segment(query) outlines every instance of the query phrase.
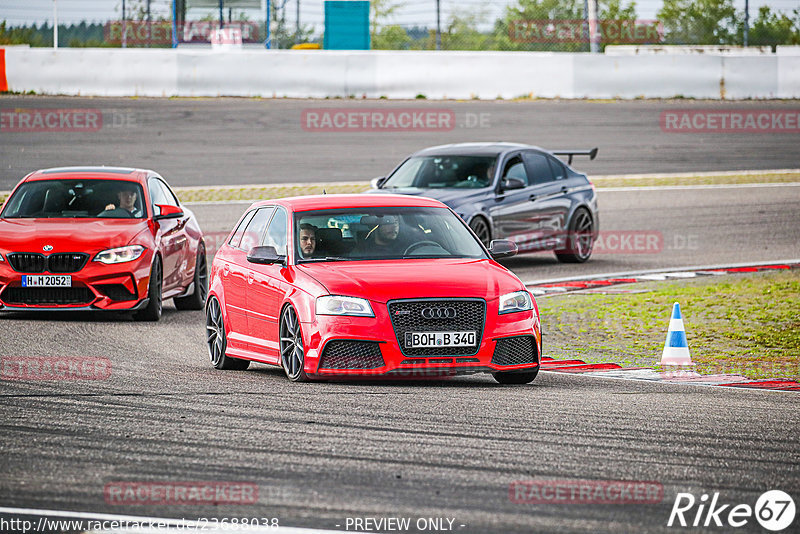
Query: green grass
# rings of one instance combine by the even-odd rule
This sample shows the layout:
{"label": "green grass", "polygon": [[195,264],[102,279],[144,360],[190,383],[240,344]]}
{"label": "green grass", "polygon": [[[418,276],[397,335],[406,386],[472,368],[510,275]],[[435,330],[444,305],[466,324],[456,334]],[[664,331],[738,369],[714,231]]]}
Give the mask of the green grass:
{"label": "green grass", "polygon": [[680,302],[691,356],[699,373],[706,374],[739,374],[753,378],[783,378],[800,379],[800,269],[688,279],[675,282],[651,282],[626,287],[645,292],[607,295],[584,293],[575,293],[538,299],[542,320],[544,340],[544,355],[559,358],[580,358],[593,363],[611,362],[626,366],[659,367],[673,302]]}
{"label": "green grass", "polygon": [[177,187],[173,189],[182,202],[219,201],[232,201],[247,200],[252,201],[303,195],[324,194],[360,193],[370,189],[369,182],[348,182],[340,183],[333,182],[329,183],[259,185],[249,186],[195,187]]}

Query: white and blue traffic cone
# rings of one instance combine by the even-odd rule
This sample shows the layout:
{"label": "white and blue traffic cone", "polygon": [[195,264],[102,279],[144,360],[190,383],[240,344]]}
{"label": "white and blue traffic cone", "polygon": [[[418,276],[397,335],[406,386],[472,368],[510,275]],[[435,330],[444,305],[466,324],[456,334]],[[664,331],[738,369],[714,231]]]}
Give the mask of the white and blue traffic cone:
{"label": "white and blue traffic cone", "polygon": [[693,365],[690,357],[686,335],[679,303],[674,303],[667,336],[662,355],[661,365]]}

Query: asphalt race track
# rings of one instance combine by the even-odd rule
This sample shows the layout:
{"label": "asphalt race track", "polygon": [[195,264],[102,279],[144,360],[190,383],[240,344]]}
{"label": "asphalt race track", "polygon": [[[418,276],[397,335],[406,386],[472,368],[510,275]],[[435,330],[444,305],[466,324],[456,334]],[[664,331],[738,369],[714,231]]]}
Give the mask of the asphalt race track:
{"label": "asphalt race track", "polygon": [[[348,518],[452,518],[454,532],[703,532],[703,528],[666,527],[677,493],[719,495],[719,504],[754,504],[763,491],[778,489],[800,495],[800,412],[796,393],[614,380],[543,372],[530,386],[502,386],[484,375],[421,382],[289,383],[280,369],[254,364],[248,372],[215,371],[207,361],[203,312],[178,312],[169,303],[160,324],[135,323],[123,316],[66,313],[46,317],[29,314],[0,315],[0,358],[26,356],[108,358],[112,371],[109,379],[93,381],[0,381],[0,506],[177,518],[278,517],[280,525],[344,530]],[[663,106],[719,106],[700,102],[655,102],[407,103],[395,105],[447,106],[491,113],[492,129],[406,135],[402,139],[360,134],[305,134],[298,125],[302,107],[360,104],[341,101],[62,99],[4,97],[0,107],[52,106],[132,110],[139,122],[123,135],[0,133],[1,189],[10,188],[28,169],[93,161],[161,169],[174,185],[359,179],[368,178],[415,148],[452,140],[525,137],[545,146],[602,146],[591,173],[798,167],[797,135],[681,136],[659,132],[657,118]],[[558,265],[551,254],[522,255],[505,263],[525,281],[619,271],[799,258],[800,186],[783,185],[692,189],[600,191],[601,231],[660,235],[661,248],[630,253],[607,251],[583,265]],[[520,480],[647,481],[663,485],[662,502],[647,504],[537,504],[513,502],[511,484]],[[103,489],[112,482],[250,482],[259,486],[256,505],[122,505],[107,501]],[[243,204],[196,204],[192,206],[206,232],[211,252],[247,206]],[[762,531],[752,517],[738,532]],[[771,103],[736,103],[745,108],[790,105]],[[685,517],[693,521],[697,505]]]}
{"label": "asphalt race track", "polygon": [[[761,492],[779,488],[795,496],[800,489],[800,418],[796,394],[609,380],[544,373],[529,387],[500,387],[488,375],[419,383],[289,383],[280,370],[258,365],[246,372],[219,372],[209,365],[202,338],[203,313],[166,310],[160,325],[146,325],[103,318],[66,315],[55,321],[26,317],[5,319],[2,355],[109,357],[113,371],[109,380],[94,382],[3,382],[0,500],[6,506],[99,512],[157,517],[278,517],[281,525],[342,529],[347,517],[454,517],[457,532],[662,532],[677,493],[721,492],[721,502],[754,504]],[[665,488],[661,504],[534,505],[510,501],[510,483],[536,479],[655,481]],[[258,504],[243,506],[107,505],[103,488],[109,483],[205,481],[256,482],[259,494]]]}
{"label": "asphalt race track", "polygon": [[[798,110],[797,101],[757,101],[721,102],[685,100],[659,101],[549,101],[507,102],[311,100],[91,98],[0,96],[0,113],[43,108],[93,110],[103,115],[97,132],[8,132],[13,123],[7,115],[0,131],[0,190],[8,190],[30,171],[51,166],[98,164],[134,166],[156,169],[175,186],[365,180],[388,173],[407,155],[426,146],[463,141],[511,141],[529,143],[552,149],[601,147],[596,161],[576,161],[576,168],[592,174],[648,173],[791,168],[800,167],[796,133],[666,133],[659,126],[663,110]],[[380,109],[385,110],[418,109],[454,114],[453,129],[394,132],[308,131],[302,121],[303,110]]]}

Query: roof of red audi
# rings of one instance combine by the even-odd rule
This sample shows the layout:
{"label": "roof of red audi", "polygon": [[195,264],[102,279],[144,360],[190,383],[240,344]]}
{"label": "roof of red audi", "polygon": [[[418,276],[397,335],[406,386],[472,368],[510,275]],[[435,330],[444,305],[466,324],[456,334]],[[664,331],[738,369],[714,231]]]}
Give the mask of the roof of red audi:
{"label": "roof of red audi", "polygon": [[405,195],[383,194],[378,195],[356,194],[333,194],[329,195],[315,195],[291,197],[271,200],[259,201],[252,206],[262,206],[280,204],[294,211],[303,211],[325,209],[354,208],[383,207],[446,207],[440,201],[424,197]]}
{"label": "roof of red audi", "polygon": [[26,176],[25,180],[77,179],[83,178],[100,179],[113,179],[134,181],[138,181],[146,177],[151,171],[141,169],[118,167],[92,166],[75,166],[73,167],[64,167],[41,169],[33,172]]}

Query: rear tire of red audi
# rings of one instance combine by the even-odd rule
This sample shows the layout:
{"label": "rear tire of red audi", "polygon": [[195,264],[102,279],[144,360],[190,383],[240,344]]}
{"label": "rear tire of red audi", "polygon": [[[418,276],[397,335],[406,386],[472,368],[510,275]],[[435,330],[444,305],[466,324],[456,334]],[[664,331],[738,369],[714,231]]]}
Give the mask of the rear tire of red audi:
{"label": "rear tire of red audi", "polygon": [[219,301],[215,297],[211,297],[206,308],[206,332],[207,344],[210,360],[212,364],[216,369],[225,370],[245,370],[250,366],[250,361],[246,360],[228,357],[226,354],[227,343],[224,322]]}

